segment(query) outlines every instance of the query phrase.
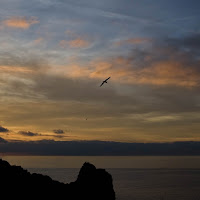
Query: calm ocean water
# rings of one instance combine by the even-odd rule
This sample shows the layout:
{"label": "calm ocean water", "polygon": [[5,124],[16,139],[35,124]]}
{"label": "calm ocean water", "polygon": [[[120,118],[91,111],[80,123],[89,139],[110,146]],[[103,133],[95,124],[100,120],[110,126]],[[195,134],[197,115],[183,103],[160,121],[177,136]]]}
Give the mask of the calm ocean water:
{"label": "calm ocean water", "polygon": [[14,165],[20,165],[31,173],[35,172],[50,176],[52,179],[67,183],[75,181],[81,166],[86,161],[90,162],[98,168],[104,168],[112,175],[114,187],[116,194],[117,200],[200,200],[200,157],[198,156],[187,157],[183,156],[177,157],[144,156],[118,157],[80,157],[62,156],[58,157],[50,156],[6,156],[2,158]]}

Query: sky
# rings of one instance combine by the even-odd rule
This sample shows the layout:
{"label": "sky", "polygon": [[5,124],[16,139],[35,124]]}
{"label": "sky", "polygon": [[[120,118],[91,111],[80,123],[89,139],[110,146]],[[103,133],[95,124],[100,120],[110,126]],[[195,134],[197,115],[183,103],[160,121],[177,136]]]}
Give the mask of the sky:
{"label": "sky", "polygon": [[[141,142],[145,143],[156,142],[193,141],[200,141],[200,34],[199,15],[200,4],[199,0],[137,0],[79,0],[75,1],[69,0],[0,0],[0,113],[0,143],[19,141],[69,141],[73,140],[108,141],[133,143]],[[101,82],[111,76],[107,83],[100,87]]]}

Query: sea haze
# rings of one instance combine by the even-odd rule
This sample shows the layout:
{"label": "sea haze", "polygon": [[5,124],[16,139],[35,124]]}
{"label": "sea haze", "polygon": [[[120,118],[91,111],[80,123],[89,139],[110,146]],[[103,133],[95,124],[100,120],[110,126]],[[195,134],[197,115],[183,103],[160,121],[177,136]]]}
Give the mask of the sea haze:
{"label": "sea haze", "polygon": [[3,159],[8,161],[11,164],[15,165],[19,165],[25,168],[76,168],[80,169],[84,162],[89,162],[93,164],[98,168],[123,168],[146,169],[158,169],[162,168],[171,169],[194,169],[200,168],[200,156],[3,156]]}

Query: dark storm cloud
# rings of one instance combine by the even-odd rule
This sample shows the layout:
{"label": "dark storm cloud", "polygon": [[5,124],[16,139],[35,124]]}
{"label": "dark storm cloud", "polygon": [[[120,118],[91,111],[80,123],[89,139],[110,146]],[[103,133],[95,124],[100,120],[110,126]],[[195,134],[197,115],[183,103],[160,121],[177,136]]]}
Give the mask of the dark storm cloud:
{"label": "dark storm cloud", "polygon": [[64,131],[60,129],[57,129],[52,131],[55,133],[58,134],[63,134],[64,132]]}
{"label": "dark storm cloud", "polygon": [[60,135],[54,135],[53,137],[61,139],[62,138],[66,138],[70,136]]}
{"label": "dark storm cloud", "polygon": [[[140,75],[144,78],[148,79],[150,77],[145,77],[145,70],[152,69],[151,75],[155,78],[161,77],[161,81],[166,77],[166,84],[148,85],[148,80],[146,86],[142,87],[146,93],[147,100],[152,99],[151,104],[151,109],[148,104],[149,103],[145,104],[145,99],[142,105],[144,109],[147,109],[157,111],[182,112],[186,111],[186,112],[190,111],[194,112],[200,110],[199,103],[200,81],[200,70],[199,65],[200,61],[199,56],[200,39],[200,35],[192,35],[182,38],[173,38],[155,42],[150,50],[145,50],[141,51],[137,49],[133,50],[131,55],[127,58],[129,62],[133,62],[133,66],[139,68],[144,69],[144,73]],[[159,76],[154,76],[157,72]],[[158,67],[161,66],[163,65],[163,69]],[[157,68],[151,67],[157,65]],[[149,83],[151,83],[151,79],[149,79]]]}
{"label": "dark storm cloud", "polygon": [[4,139],[0,138],[4,144],[0,146],[0,151],[3,153],[15,153],[13,154],[19,153],[33,155],[57,155],[90,156],[106,156],[104,155],[116,156],[116,155],[120,156],[147,155],[200,155],[200,142],[183,142],[161,143],[129,143],[117,142],[95,141],[63,141],[45,140],[25,142],[21,141],[15,142],[5,142]]}
{"label": "dark storm cloud", "polygon": [[7,143],[7,141],[1,137],[0,138],[0,144],[3,143]]}
{"label": "dark storm cloud", "polygon": [[200,34],[198,33],[195,34],[189,35],[184,37],[174,38],[176,39],[170,38],[168,38],[168,39],[164,41],[170,44],[168,45],[171,45],[177,47],[187,48],[187,50],[191,50],[193,49],[197,51],[199,51],[200,45]]}
{"label": "dark storm cloud", "polygon": [[40,136],[40,134],[31,132],[29,131],[19,131],[18,133],[25,136],[32,136],[30,137],[35,136]]}
{"label": "dark storm cloud", "polygon": [[[184,68],[199,69],[199,59],[200,58],[195,55],[199,54],[200,40],[200,34],[191,34],[189,35],[184,37],[174,38],[165,38],[154,40],[151,47],[142,50],[138,49],[133,49],[131,54],[127,58],[127,59],[138,67],[148,68],[148,66],[151,66],[156,63],[162,61],[175,61],[178,63],[182,64]],[[178,76],[180,74],[177,74],[177,78]]]}
{"label": "dark storm cloud", "polygon": [[199,90],[197,89],[193,89],[189,90],[185,88],[170,87],[156,88],[155,86],[155,88],[151,90],[151,96],[154,97],[155,101],[152,108],[153,108],[154,111],[162,111],[174,113],[179,112],[196,112],[200,111],[199,102]]}
{"label": "dark storm cloud", "polygon": [[169,45],[167,46],[170,47],[172,51],[177,52],[177,51],[182,53],[179,55],[182,56],[182,60],[184,60],[191,68],[191,65],[196,66],[196,68],[200,71],[199,67],[199,63],[200,45],[200,34],[198,33],[194,33],[196,34],[190,34],[184,37],[174,38],[169,38],[164,41],[165,45]]}
{"label": "dark storm cloud", "polygon": [[110,88],[111,89],[104,88],[103,90],[99,87],[100,83],[100,81],[92,80],[83,80],[73,79],[68,77],[64,77],[51,75],[44,75],[35,77],[35,80],[37,83],[35,90],[35,91],[46,95],[47,98],[52,100],[59,101],[72,101],[89,102],[93,102],[119,104],[129,104],[134,102],[135,100],[131,97],[127,95],[121,95],[117,93],[114,89]]}
{"label": "dark storm cloud", "polygon": [[0,132],[9,132],[9,130],[8,129],[1,126],[0,127]]}

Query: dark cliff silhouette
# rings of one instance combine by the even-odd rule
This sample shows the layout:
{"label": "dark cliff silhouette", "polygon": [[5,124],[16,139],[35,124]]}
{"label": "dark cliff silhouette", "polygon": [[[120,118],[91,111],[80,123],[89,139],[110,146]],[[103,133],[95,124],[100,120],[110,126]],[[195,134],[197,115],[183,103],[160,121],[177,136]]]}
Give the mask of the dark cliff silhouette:
{"label": "dark cliff silhouette", "polygon": [[4,196],[8,199],[12,198],[19,199],[27,199],[32,198],[43,199],[55,199],[78,200],[86,199],[89,200],[115,200],[115,193],[113,187],[112,180],[112,176],[107,172],[103,169],[98,169],[93,165],[89,163],[85,162],[80,170],[77,180],[73,182],[65,184],[58,181],[53,180],[48,176],[40,174],[31,173],[19,166],[11,165],[6,161],[0,159],[0,182],[1,196]]}

